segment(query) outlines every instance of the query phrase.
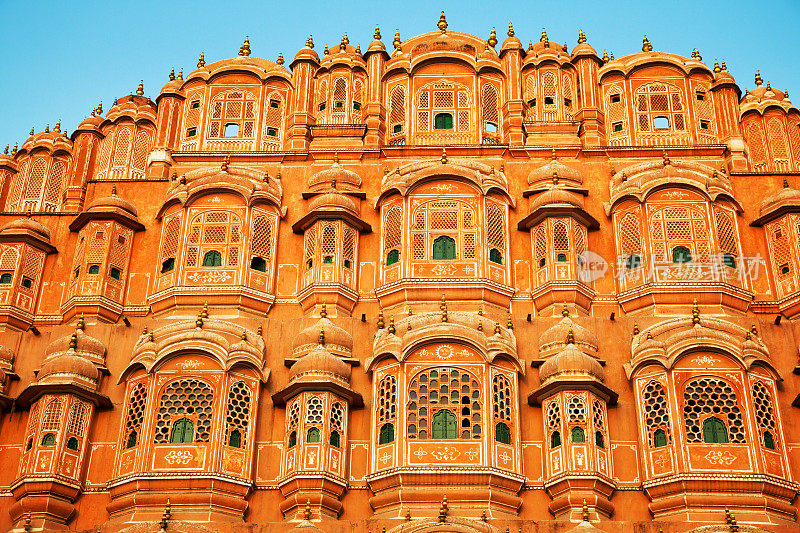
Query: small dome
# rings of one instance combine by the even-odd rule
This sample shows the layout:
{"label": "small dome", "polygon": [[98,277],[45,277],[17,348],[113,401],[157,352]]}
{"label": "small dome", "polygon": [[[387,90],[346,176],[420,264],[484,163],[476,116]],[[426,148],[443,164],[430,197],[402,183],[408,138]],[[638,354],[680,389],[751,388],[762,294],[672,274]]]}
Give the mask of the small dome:
{"label": "small dome", "polygon": [[319,344],[320,331],[324,331],[325,343],[327,347],[335,352],[343,351],[352,353],[353,345],[353,337],[346,331],[342,327],[335,325],[330,319],[326,318],[322,318],[313,325],[302,330],[295,338],[293,344],[293,353],[299,353],[306,350],[311,346],[315,346]]}
{"label": "small dome", "polygon": [[352,214],[357,216],[357,208],[355,202],[350,198],[341,193],[340,191],[332,187],[328,191],[313,198],[309,203],[308,211],[323,210],[331,210],[342,209]]}
{"label": "small dome", "polygon": [[99,115],[92,115],[85,118],[78,126],[75,131],[87,130],[92,131],[98,131],[105,119]]}
{"label": "small dome", "polygon": [[72,333],[61,337],[52,342],[45,350],[45,360],[58,354],[71,352],[71,346],[72,336],[76,335],[76,343],[75,352],[86,355],[93,359],[103,362],[106,354],[106,348],[102,342],[95,338],[87,334],[81,329],[77,329]]}
{"label": "small dome", "polygon": [[770,195],[763,200],[760,205],[760,215],[762,216],[775,211],[784,206],[800,206],[800,191],[786,186],[776,192]]}
{"label": "small dome", "polygon": [[319,57],[316,51],[311,48],[307,46],[303,46],[296,54],[291,64],[293,66],[296,62],[303,61],[310,61],[317,64],[319,63]]}
{"label": "small dome", "polygon": [[527,179],[529,185],[544,180],[552,181],[554,174],[560,179],[564,179],[583,183],[579,171],[569,167],[553,156],[551,160],[538,168],[531,171]]}
{"label": "small dome", "polygon": [[375,39],[368,45],[367,52],[386,52],[386,48],[384,44],[381,40]]}
{"label": "small dome", "polygon": [[604,370],[598,361],[582,352],[575,344],[569,344],[558,353],[558,354],[544,362],[539,369],[539,377],[542,382],[561,376],[586,376],[594,378],[600,381],[604,381]]}
{"label": "small dome", "polygon": [[781,101],[787,98],[784,92],[772,87],[768,83],[766,86],[760,85],[753,89],[748,91],[745,96],[746,100],[749,97],[759,100],[772,100]]}
{"label": "small dome", "polygon": [[582,209],[584,208],[582,200],[579,196],[575,194],[560,188],[555,187],[541,194],[532,202],[530,210],[532,212],[546,206],[570,206]]}
{"label": "small dome", "polygon": [[138,211],[134,205],[113,193],[112,195],[100,198],[94,201],[88,206],[87,211],[98,212],[121,210],[135,218],[138,217]]}
{"label": "small dome", "polygon": [[567,345],[567,340],[571,331],[573,340],[575,345],[584,350],[594,353],[598,351],[599,342],[597,337],[591,331],[576,323],[568,316],[564,316],[561,320],[544,332],[539,339],[539,345],[540,355],[545,355],[551,354]]}
{"label": "small dome", "polygon": [[181,91],[184,80],[176,78],[177,79],[170,80],[163,86],[160,92],[161,95],[168,93],[175,93],[182,94],[182,91]]}
{"label": "small dome", "polygon": [[517,37],[512,35],[506,38],[503,42],[501,48],[501,54],[506,51],[511,50],[522,50],[523,48],[521,41]]}
{"label": "small dome", "polygon": [[46,377],[58,374],[70,374],[77,375],[96,382],[99,378],[99,371],[89,360],[73,353],[65,353],[44,363],[37,376],[37,382],[42,382]]}
{"label": "small dome", "polygon": [[49,243],[51,234],[49,229],[45,226],[32,218],[27,217],[11,221],[0,229],[0,234],[8,235],[32,233]]}
{"label": "small dome", "polygon": [[592,55],[599,58],[595,49],[590,45],[586,42],[578,44],[572,51],[571,56],[575,57],[579,55]]}
{"label": "small dome", "polygon": [[290,381],[318,376],[324,380],[328,379],[332,377],[349,383],[351,372],[350,366],[341,359],[333,355],[323,345],[318,345],[304,356],[299,359],[290,369]]}
{"label": "small dome", "polygon": [[362,183],[360,176],[355,172],[345,169],[336,160],[330,168],[316,173],[309,178],[308,185],[311,188],[318,185],[329,184],[335,182],[339,185],[345,184],[356,187],[360,187]]}

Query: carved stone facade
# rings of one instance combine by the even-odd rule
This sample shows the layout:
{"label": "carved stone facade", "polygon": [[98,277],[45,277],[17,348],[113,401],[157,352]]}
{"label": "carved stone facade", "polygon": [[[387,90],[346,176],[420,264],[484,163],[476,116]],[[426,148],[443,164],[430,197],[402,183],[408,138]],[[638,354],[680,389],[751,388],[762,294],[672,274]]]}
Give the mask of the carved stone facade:
{"label": "carved stone facade", "polygon": [[0,531],[258,531],[530,533],[580,532],[796,531],[800,438],[794,409],[800,406],[797,321],[800,312],[800,114],[785,94],[756,78],[756,88],[743,94],[723,65],[654,50],[645,38],[643,51],[616,59],[598,55],[582,33],[572,51],[543,35],[525,48],[510,26],[503,43],[449,30],[443,14],[436,31],[383,45],[379,30],[363,52],[346,37],[319,54],[310,38],[289,64],[253,57],[246,39],[237,57],[206,63],[171,78],[153,101],[143,91],[117,99],[105,114],[101,105],[68,136],[57,127],[34,133],[0,160]]}

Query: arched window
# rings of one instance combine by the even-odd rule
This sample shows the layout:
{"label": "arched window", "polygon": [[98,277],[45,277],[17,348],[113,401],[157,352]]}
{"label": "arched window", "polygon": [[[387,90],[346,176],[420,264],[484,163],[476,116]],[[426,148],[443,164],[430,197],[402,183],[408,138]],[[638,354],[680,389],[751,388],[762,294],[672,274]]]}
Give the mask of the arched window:
{"label": "arched window", "polygon": [[209,133],[210,138],[228,137],[253,138],[255,134],[256,104],[256,98],[249,92],[236,89],[224,92],[214,97],[211,103],[209,119],[210,120]]}
{"label": "arched window", "polygon": [[551,449],[561,445],[561,433],[559,428],[561,427],[561,413],[560,404],[554,400],[549,403],[547,407],[547,427],[550,432]]}
{"label": "arched window", "polygon": [[274,224],[275,218],[264,214],[257,214],[252,218],[251,241],[251,269],[266,273],[268,266],[272,259]]}
{"label": "arched window", "polygon": [[502,254],[499,249],[493,248],[490,251],[489,256],[489,260],[494,263],[502,265],[503,264],[502,255]]}
{"label": "arched window", "polygon": [[332,431],[330,435],[330,444],[332,447],[339,448],[340,446],[340,435],[338,431]]}
{"label": "arched window", "polygon": [[342,111],[345,107],[345,102],[347,99],[347,81],[343,78],[340,77],[335,80],[334,84],[333,93],[333,105],[334,111]]}
{"label": "arched window", "polygon": [[330,429],[329,442],[331,446],[338,448],[340,447],[340,440],[343,429],[344,409],[342,403],[336,402],[331,405],[330,420]]}
{"label": "arched window", "polygon": [[394,425],[391,423],[386,423],[381,426],[379,434],[379,444],[385,444],[390,443],[394,441]]}
{"label": "arched window", "polygon": [[87,271],[89,275],[94,275],[99,274],[99,269],[100,269],[99,265],[90,265]]}
{"label": "arched window", "polygon": [[720,379],[709,377],[702,377],[690,381],[685,388],[683,398],[683,412],[688,443],[710,442],[715,443],[723,442],[740,443],[746,443],[744,427],[740,410],[733,388],[726,382]]}
{"label": "arched window", "polygon": [[667,435],[665,429],[659,428],[653,432],[652,437],[653,447],[656,448],[662,447],[667,445]]}
{"label": "arched window", "polygon": [[405,129],[405,86],[399,85],[392,89],[390,97],[390,110],[389,117],[391,130],[389,131],[393,135],[398,135],[404,133]]}
{"label": "arched window", "polygon": [[214,250],[209,250],[204,256],[202,265],[205,267],[218,267],[222,265],[222,256],[218,251]]}
{"label": "arched window", "polygon": [[535,251],[538,267],[541,268],[546,267],[547,245],[546,231],[543,224],[537,227],[535,234]]}
{"label": "arched window", "polygon": [[718,208],[714,210],[714,216],[716,224],[716,235],[720,253],[722,253],[722,264],[730,268],[736,268],[736,257],[738,254],[738,241],[734,221],[732,214],[722,209]]}
{"label": "arched window", "polygon": [[638,121],[638,130],[644,133],[658,131],[677,131],[682,132],[686,130],[685,123],[685,111],[680,90],[675,86],[661,82],[653,82],[641,86],[636,91],[636,109]]}
{"label": "arched window", "polygon": [[67,440],[66,448],[70,450],[77,451],[78,449],[78,440],[75,436],[71,437]]}
{"label": "arched window", "polygon": [[645,417],[645,426],[647,431],[650,447],[655,448],[666,446],[668,442],[669,420],[669,409],[664,389],[661,383],[654,380],[647,383],[642,392],[642,398]]}
{"label": "arched window", "polygon": [[235,429],[230,432],[228,442],[228,446],[232,447],[241,448],[241,432],[237,429]]}
{"label": "arched window", "polygon": [[296,446],[297,442],[297,431],[294,430],[290,432],[289,437],[289,448]]}
{"label": "arched window", "polygon": [[[395,249],[389,251],[387,255],[387,266],[389,266],[399,262],[400,258],[400,254],[399,250]],[[10,278],[9,281],[10,283]]]}
{"label": "arched window", "polygon": [[126,449],[129,448],[136,446],[137,442],[137,432],[134,430],[129,432],[126,442],[125,447]]}
{"label": "arched window", "polygon": [[708,443],[728,443],[728,438],[727,429],[724,423],[718,418],[713,416],[705,419],[703,422],[703,442]]}
{"label": "arched window", "polygon": [[[483,131],[489,133],[497,133],[499,121],[497,92],[494,86],[488,83],[483,86],[481,94],[482,106],[482,117],[484,126]],[[492,136],[483,140],[484,144],[495,144],[498,140]]]}
{"label": "arched window", "polygon": [[317,236],[316,227],[310,227],[305,234],[305,250],[304,263],[306,270],[309,270],[313,267],[316,248],[316,242]]}
{"label": "arched window", "polygon": [[626,270],[632,270],[641,267],[641,258],[638,254],[634,254],[627,257],[626,262]]}
{"label": "arched window", "polygon": [[46,433],[43,437],[41,443],[42,447],[50,447],[55,445],[55,434],[53,433]]}
{"label": "arched window", "polygon": [[442,235],[433,240],[433,259],[456,259],[456,244],[454,239],[450,236]]}
{"label": "arched window", "polygon": [[255,256],[251,259],[251,263],[250,268],[257,271],[264,272],[266,271],[266,261],[264,258]]}
{"label": "arched window", "polygon": [[579,427],[573,427],[571,430],[571,442],[576,443],[585,443],[585,432],[583,428]]}
{"label": "arched window", "polygon": [[567,408],[568,420],[568,427],[570,427],[570,434],[571,442],[576,443],[582,443],[586,441],[585,433],[586,435],[585,427],[587,423],[586,407],[582,398],[578,396],[573,396],[569,399]]}
{"label": "arched window", "polygon": [[562,442],[560,432],[557,430],[551,432],[551,448],[555,448],[560,446]]}
{"label": "arched window", "polygon": [[442,409],[435,413],[432,420],[432,439],[455,439],[457,436],[457,422],[456,415],[449,410]]}
{"label": "arched window", "polygon": [[383,221],[383,239],[384,253],[387,259],[387,266],[398,263],[400,255],[399,249],[401,245],[402,219],[402,211],[399,205],[393,205],[385,210]]}
{"label": "arched window", "polygon": [[490,249],[489,256],[490,261],[499,264],[503,264],[503,253],[505,249],[505,223],[504,210],[498,205],[494,203],[489,203],[486,210],[487,218],[486,242]]}
{"label": "arched window", "polygon": [[605,417],[603,406],[600,401],[596,400],[592,403],[592,412],[593,424],[595,431],[595,443],[599,448],[604,448],[605,432],[606,432]]}
{"label": "arched window", "polygon": [[498,422],[495,427],[495,441],[505,444],[511,444],[510,427],[509,429],[508,425],[502,422]]}
{"label": "arched window", "polygon": [[251,395],[250,388],[242,381],[238,381],[231,386],[228,396],[225,431],[228,433],[228,446],[242,447],[244,445],[250,418],[251,404]]}
{"label": "arched window", "polygon": [[194,439],[194,423],[186,417],[183,417],[174,422],[170,437],[170,443],[191,443]]}
{"label": "arched window", "polygon": [[415,97],[417,110],[417,132],[424,133],[433,131],[444,132],[456,130],[460,132],[469,132],[471,123],[470,114],[473,108],[470,89],[462,85],[447,81],[429,83],[418,90]]}
{"label": "arched window", "polygon": [[168,220],[165,225],[162,236],[161,253],[161,274],[173,271],[175,266],[175,258],[180,242],[180,228],[181,222],[180,215],[175,215]]}
{"label": "arched window", "polygon": [[762,443],[764,447],[772,450],[776,449],[776,436],[777,434],[772,397],[766,385],[761,381],[756,380],[751,387],[756,418],[757,425],[762,437]]}
{"label": "arched window", "polygon": [[337,243],[336,227],[328,225],[324,228],[322,234],[322,247],[321,252],[323,264],[330,264],[334,263],[334,259],[336,252],[336,241]]}
{"label": "arched window", "polygon": [[306,439],[306,443],[320,443],[320,431],[317,427],[313,427],[308,429]]}
{"label": "arched window", "polygon": [[127,436],[125,440],[125,447],[128,448],[134,447],[137,443],[138,435],[143,421],[147,397],[147,391],[144,383],[138,383],[133,389],[129,398],[125,424],[124,429]]}
{"label": "arched window", "polygon": [[676,246],[672,251],[672,263],[687,263],[692,261],[692,256],[690,251],[687,247],[683,246]]}
{"label": "arched window", "polygon": [[604,436],[602,432],[600,431],[596,431],[595,434],[595,444],[600,448],[604,448]]}

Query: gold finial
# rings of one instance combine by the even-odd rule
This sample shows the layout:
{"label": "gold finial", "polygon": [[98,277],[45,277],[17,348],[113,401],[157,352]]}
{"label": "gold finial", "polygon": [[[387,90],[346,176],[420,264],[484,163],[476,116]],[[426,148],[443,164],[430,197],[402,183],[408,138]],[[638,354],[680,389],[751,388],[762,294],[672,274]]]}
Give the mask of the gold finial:
{"label": "gold finial", "polygon": [[143,328],[143,330],[142,334],[144,335],[148,333],[148,327],[146,324]]}
{"label": "gold finial", "polygon": [[442,298],[440,306],[441,314],[441,321],[444,322],[448,322],[448,316],[447,307],[444,294],[442,294]]}
{"label": "gold finial", "polygon": [[329,49],[327,43],[324,47],[323,54],[324,55],[329,55]]}
{"label": "gold finial", "polygon": [[722,72],[723,71],[727,71],[727,67],[726,62],[723,58],[721,65]]}
{"label": "gold finial", "polygon": [[334,162],[335,164],[339,164],[339,159],[338,152],[335,152],[334,155]]}
{"label": "gold finial", "polygon": [[259,336],[263,336],[263,326],[261,325],[259,325],[257,329],[257,333]]}
{"label": "gold finial", "polygon": [[445,523],[446,519],[449,509],[447,501],[447,497],[448,496],[444,495],[441,503],[438,518],[439,523]]}
{"label": "gold finial", "polygon": [[698,52],[697,48],[694,48],[691,53],[690,56],[692,59],[697,59],[699,53]]}
{"label": "gold finial", "polygon": [[768,80],[767,85],[767,90],[771,90],[771,84]]}
{"label": "gold finial", "polygon": [[344,52],[346,49],[348,41],[347,34],[345,33],[342,38],[340,42],[340,51]]}
{"label": "gold finial", "polygon": [[320,313],[320,319],[327,318],[327,312],[326,305],[324,302],[321,306]]}
{"label": "gold finial", "polygon": [[306,505],[303,512],[303,520],[308,521],[311,519],[311,514],[310,497],[307,501]]}
{"label": "gold finial", "polygon": [[148,342],[154,342],[154,333],[152,332],[151,331],[148,335]]}
{"label": "gold finial", "polygon": [[375,40],[381,40],[382,36],[381,37],[380,29],[378,24],[377,23],[375,29],[373,37],[374,39]]}
{"label": "gold finial", "polygon": [[728,507],[726,505],[725,510],[726,524],[729,525],[731,524],[732,519],[732,515]]}
{"label": "gold finial", "polygon": [[30,207],[26,210],[26,216],[27,218],[31,218],[32,214]]}
{"label": "gold finial", "polygon": [[529,40],[529,47],[527,49],[528,53],[529,52],[533,50],[532,40]]}
{"label": "gold finial", "polygon": [[552,181],[554,185],[557,185],[559,181],[559,178],[556,170],[554,170],[552,176]]}
{"label": "gold finial", "polygon": [[96,111],[97,115],[102,115],[103,111],[103,105],[102,101],[99,101]]}
{"label": "gold finial", "polygon": [[185,175],[181,175],[179,179],[179,185],[185,185],[186,183],[186,179]]}
{"label": "gold finial", "polygon": [[746,340],[752,340],[751,332],[747,331],[745,337]]}
{"label": "gold finial", "polygon": [[586,43],[586,37],[584,31],[581,29],[579,32],[578,40],[578,44],[582,44]]}
{"label": "gold finial", "polygon": [[228,166],[230,163],[230,156],[228,153],[223,161],[221,165],[221,171],[223,172],[227,172],[228,170]]}
{"label": "gold finial", "polygon": [[60,119],[59,119],[56,124],[53,131],[57,133],[60,133],[61,131],[61,123]]}
{"label": "gold finial", "polygon": [[270,177],[269,172],[265,170],[262,180],[263,183],[269,183]]}
{"label": "gold finial", "polygon": [[549,47],[549,40],[545,28],[543,28],[541,33],[540,40],[544,45],[544,46]]}
{"label": "gold finial", "polygon": [[355,49],[355,53],[360,55],[362,52],[360,47],[360,43],[358,44],[357,44]]}
{"label": "gold finial", "polygon": [[755,82],[756,86],[761,86],[763,83],[763,81],[761,77],[760,72],[759,70],[756,70],[755,77]]}
{"label": "gold finial", "polygon": [[244,42],[242,46],[242,53],[241,55],[245,56],[245,57],[250,55],[251,51],[250,49],[249,36],[246,36]]}
{"label": "gold finial", "polygon": [[246,330],[243,329],[241,333],[240,338],[243,341],[247,341],[247,334]]}
{"label": "gold finial", "polygon": [[384,321],[384,317],[382,309],[380,309],[378,315],[377,323],[378,329],[384,329],[385,325]]}
{"label": "gold finial", "polygon": [[314,47],[313,36],[311,35],[310,34],[305,43],[305,46],[310,49],[313,49]]}
{"label": "gold finial", "polygon": [[513,330],[513,327],[512,316],[509,310],[509,313],[507,317],[507,326],[506,326],[508,330]]}
{"label": "gold finial", "polygon": [[693,302],[692,315],[692,323],[696,325],[700,323],[700,313],[696,297]]}
{"label": "gold finial", "polygon": [[489,40],[488,38],[487,42],[489,46],[494,47],[496,46],[498,42],[495,29],[494,26],[490,32]]}
{"label": "gold finial", "polygon": [[278,57],[276,62],[277,64],[282,66],[285,62],[282,52],[278,54]]}
{"label": "gold finial", "polygon": [[482,319],[479,318],[478,321],[477,326],[477,330],[479,331],[483,331],[483,328]]}
{"label": "gold finial", "polygon": [[394,335],[396,331],[393,317],[390,317],[389,321],[388,332],[389,333],[393,335]]}
{"label": "gold finial", "polygon": [[136,93],[139,96],[143,96],[144,94],[143,80],[140,80],[140,82],[137,88]]}
{"label": "gold finial", "polygon": [[49,124],[46,124],[44,132],[47,133],[49,132]]}
{"label": "gold finial", "polygon": [[635,322],[633,328],[633,335],[637,335],[641,332],[640,331],[638,323]]}
{"label": "gold finial", "polygon": [[667,166],[671,164],[671,162],[668,156],[666,151],[663,151],[662,158],[662,160],[663,166]]}
{"label": "gold finial", "polygon": [[199,56],[197,64],[197,68],[202,68],[205,66],[205,62],[204,53],[201,52],[200,56]]}
{"label": "gold finial", "polygon": [[610,57],[610,61],[613,61],[614,59],[614,55],[613,51],[610,51],[609,53]]}
{"label": "gold finial", "polygon": [[112,185],[111,196],[117,197],[117,189],[115,184],[113,187]]}
{"label": "gold finial", "polygon": [[198,316],[195,322],[197,328],[202,328],[203,326],[203,318],[202,320],[201,316]]}
{"label": "gold finial", "polygon": [[606,50],[604,50],[603,58],[602,58],[604,63],[608,63],[609,61],[609,56]]}
{"label": "gold finial", "polygon": [[441,164],[447,164],[448,162],[446,148],[443,148],[442,151],[441,160]]}
{"label": "gold finial", "polygon": [[494,333],[496,335],[501,335],[501,327],[499,323],[497,322],[495,322]]}
{"label": "gold finial", "polygon": [[646,339],[651,340],[653,339],[652,333],[649,330],[646,335]]}
{"label": "gold finial", "polygon": [[406,511],[405,515],[405,519],[406,521],[410,521],[412,518],[411,516],[410,509],[407,508]]}
{"label": "gold finial", "polygon": [[717,59],[714,60],[713,71],[716,73],[720,73],[721,71],[721,69]]}
{"label": "gold finial", "polygon": [[71,337],[69,343],[69,349],[74,350],[72,351],[77,351],[77,331],[71,335]]}
{"label": "gold finial", "polygon": [[15,155],[17,153],[18,149],[18,143],[15,142],[15,144],[12,150],[12,155]]}
{"label": "gold finial", "polygon": [[552,161],[556,161],[557,159],[556,153],[556,149],[554,148],[552,148],[551,151],[551,159]]}
{"label": "gold finial", "polygon": [[174,67],[172,67],[170,72],[169,75],[169,81],[174,81],[175,79],[175,74]]}
{"label": "gold finial", "polygon": [[562,314],[562,317],[569,317],[569,310],[566,303],[564,303],[563,306],[561,314]]}
{"label": "gold finial", "polygon": [[401,44],[399,29],[396,29],[396,30],[393,42],[394,47],[396,50],[400,50]]}
{"label": "gold finial", "polygon": [[179,81],[183,81],[183,71],[182,67],[179,71],[177,78]]}
{"label": "gold finial", "polygon": [[24,531],[29,532],[31,529],[32,524],[31,523],[31,514],[32,513],[28,512],[25,514],[25,518],[23,527]]}
{"label": "gold finial", "polygon": [[515,36],[515,32],[513,26],[513,25],[510,21],[507,33],[508,37],[513,37]]}
{"label": "gold finial", "polygon": [[651,42],[649,40],[646,35],[645,35],[643,39],[642,51],[645,52],[651,52],[653,49]]}
{"label": "gold finial", "polygon": [[575,344],[574,333],[573,329],[571,326],[568,331],[566,342],[566,344]]}
{"label": "gold finial", "polygon": [[201,311],[200,316],[205,319],[209,318],[208,308],[207,303],[204,303],[202,308]]}
{"label": "gold finial", "polygon": [[589,520],[589,514],[588,507],[586,499],[583,499],[582,508],[582,520],[588,522]]}
{"label": "gold finial", "polygon": [[6,156],[9,152],[9,148],[11,147],[7,144],[4,150],[4,154],[6,154]]}
{"label": "gold finial", "polygon": [[784,188],[788,188],[789,186],[788,181],[784,176],[783,181],[783,186]]}
{"label": "gold finial", "polygon": [[758,331],[755,323],[754,322],[751,326],[750,332],[754,335],[756,336],[758,335]]}
{"label": "gold finial", "polygon": [[445,33],[448,26],[447,22],[446,21],[445,13],[443,10],[440,15],[439,20],[437,24],[437,26],[442,33]]}
{"label": "gold finial", "polygon": [[481,521],[486,522],[488,521],[487,515],[485,510],[483,510],[481,514]]}
{"label": "gold finial", "polygon": [[324,328],[321,328],[319,333],[318,342],[319,345],[324,346],[325,344],[325,337]]}

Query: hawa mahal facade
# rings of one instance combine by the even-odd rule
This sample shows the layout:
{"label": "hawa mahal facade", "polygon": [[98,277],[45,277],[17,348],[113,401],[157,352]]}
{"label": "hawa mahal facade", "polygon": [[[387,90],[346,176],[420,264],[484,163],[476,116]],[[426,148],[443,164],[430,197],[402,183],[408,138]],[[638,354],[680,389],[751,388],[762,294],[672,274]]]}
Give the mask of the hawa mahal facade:
{"label": "hawa mahal facade", "polygon": [[800,460],[798,320],[800,316],[800,114],[785,94],[756,76],[754,88],[742,91],[724,64],[655,51],[646,37],[641,52],[616,58],[591,47],[582,31],[574,48],[541,38],[524,46],[510,26],[503,43],[449,30],[443,13],[435,31],[384,45],[378,28],[366,49],[343,40],[319,53],[310,38],[289,64],[253,57],[246,39],[237,56],[173,73],[153,101],[139,90],[96,109],[70,133],[48,126],[0,156],[0,531],[175,532],[488,533],[797,531]]}

